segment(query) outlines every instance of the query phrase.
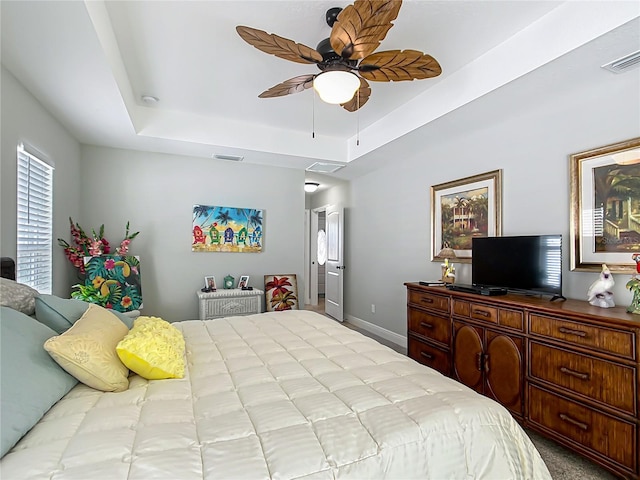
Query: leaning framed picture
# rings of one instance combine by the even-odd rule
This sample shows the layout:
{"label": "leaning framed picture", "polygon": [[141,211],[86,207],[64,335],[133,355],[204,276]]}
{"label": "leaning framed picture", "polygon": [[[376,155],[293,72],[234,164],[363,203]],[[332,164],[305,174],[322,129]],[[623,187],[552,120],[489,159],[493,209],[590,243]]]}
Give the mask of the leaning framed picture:
{"label": "leaning framed picture", "polygon": [[432,243],[431,261],[441,261],[445,258],[439,254],[443,249],[448,247],[454,250],[456,257],[455,261],[459,263],[471,263],[471,245],[473,237],[502,236],[502,212],[501,208],[502,198],[502,170],[495,170],[485,173],[476,175],[437,185],[431,187],[431,223]]}
{"label": "leaning framed picture", "polygon": [[640,252],[640,137],[629,140],[570,155],[571,207],[571,270],[582,271],[601,271],[602,264],[606,264],[611,272],[624,273],[636,273],[636,264],[631,255]]}

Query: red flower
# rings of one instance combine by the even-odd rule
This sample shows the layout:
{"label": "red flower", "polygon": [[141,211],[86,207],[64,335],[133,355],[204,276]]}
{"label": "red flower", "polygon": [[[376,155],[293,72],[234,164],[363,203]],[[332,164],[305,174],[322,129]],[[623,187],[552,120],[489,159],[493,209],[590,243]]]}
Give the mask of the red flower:
{"label": "red flower", "polygon": [[278,277],[274,277],[272,281],[268,282],[265,286],[266,290],[274,290],[271,296],[283,295],[290,290],[286,286],[293,286],[290,282],[288,277],[281,277],[279,280]]}

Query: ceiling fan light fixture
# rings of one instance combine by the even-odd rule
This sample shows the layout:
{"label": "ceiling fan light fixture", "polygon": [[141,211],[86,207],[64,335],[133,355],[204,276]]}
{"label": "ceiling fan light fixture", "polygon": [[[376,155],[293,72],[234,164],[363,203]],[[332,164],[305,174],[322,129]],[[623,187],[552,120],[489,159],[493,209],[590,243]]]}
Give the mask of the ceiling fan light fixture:
{"label": "ceiling fan light fixture", "polygon": [[354,74],[348,71],[336,70],[331,71],[326,71],[320,74],[314,79],[313,86],[320,97],[324,102],[331,104],[342,104],[351,100],[360,86],[360,79]]}
{"label": "ceiling fan light fixture", "polygon": [[315,192],[318,188],[319,187],[319,183],[315,182],[305,182],[304,188],[305,192],[311,193]]}

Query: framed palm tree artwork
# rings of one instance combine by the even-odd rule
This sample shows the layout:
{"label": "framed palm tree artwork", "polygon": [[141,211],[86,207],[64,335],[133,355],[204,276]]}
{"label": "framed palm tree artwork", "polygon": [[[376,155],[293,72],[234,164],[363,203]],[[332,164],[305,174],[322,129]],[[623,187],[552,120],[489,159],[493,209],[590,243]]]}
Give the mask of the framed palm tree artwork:
{"label": "framed palm tree artwork", "polygon": [[501,236],[502,169],[439,184],[431,187],[431,216],[432,248],[431,261],[442,261],[449,257],[442,256],[444,252],[454,251],[457,263],[470,263],[472,257],[471,253],[472,239],[476,237]]}
{"label": "framed palm tree artwork", "polygon": [[297,282],[297,278],[295,274],[283,274],[281,275],[264,275],[265,291],[265,297],[266,311],[299,310]]}
{"label": "framed palm tree artwork", "polygon": [[570,155],[571,197],[571,270],[582,271],[601,271],[602,264],[606,264],[611,272],[636,274],[636,264],[634,254],[640,253],[640,137]]}
{"label": "framed palm tree artwork", "polygon": [[192,251],[205,252],[220,252],[253,253],[262,252],[263,236],[263,211],[258,209],[201,205],[193,205],[192,234]]}

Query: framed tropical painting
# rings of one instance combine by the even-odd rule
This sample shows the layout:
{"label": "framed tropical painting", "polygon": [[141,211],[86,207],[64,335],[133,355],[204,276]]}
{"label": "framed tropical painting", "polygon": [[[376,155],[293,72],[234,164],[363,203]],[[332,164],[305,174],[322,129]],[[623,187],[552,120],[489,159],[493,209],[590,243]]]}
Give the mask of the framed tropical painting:
{"label": "framed tropical painting", "polygon": [[502,170],[493,171],[437,185],[431,187],[431,221],[432,243],[431,261],[441,261],[445,258],[440,254],[446,247],[454,250],[457,262],[470,263],[472,239],[476,237],[498,236],[502,234],[501,228]]}
{"label": "framed tropical painting", "polygon": [[632,256],[640,252],[640,137],[629,140],[570,155],[571,199],[571,270],[582,271],[601,271],[602,264],[606,264],[611,272],[626,273],[636,273],[636,263]]}
{"label": "framed tropical painting", "polygon": [[283,274],[281,275],[265,275],[264,280],[265,285],[266,311],[299,310],[297,283],[297,278],[295,274]]}
{"label": "framed tropical painting", "polygon": [[262,251],[263,237],[263,211],[258,209],[200,205],[193,205],[192,241],[192,251],[205,252],[222,252],[253,253]]}

